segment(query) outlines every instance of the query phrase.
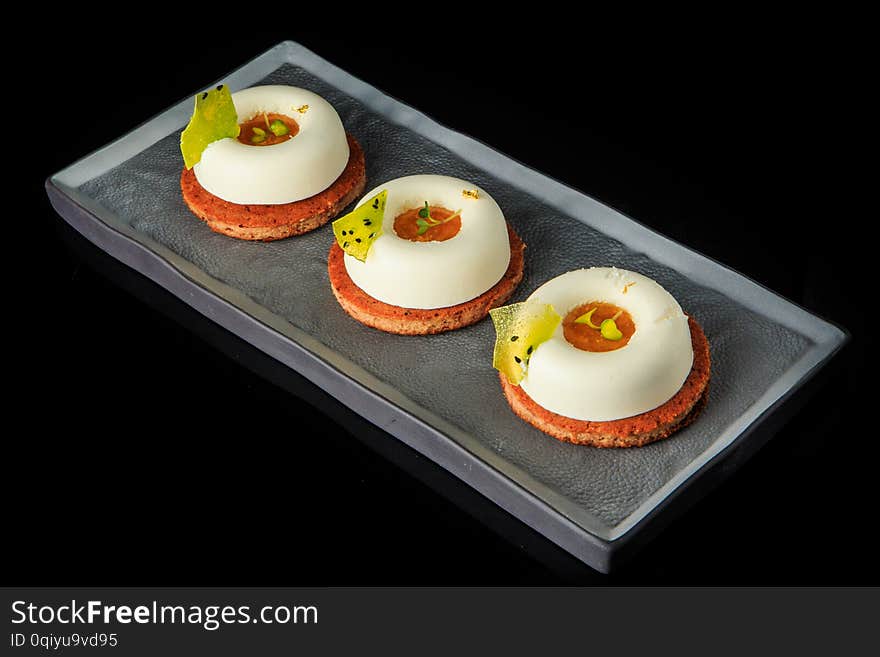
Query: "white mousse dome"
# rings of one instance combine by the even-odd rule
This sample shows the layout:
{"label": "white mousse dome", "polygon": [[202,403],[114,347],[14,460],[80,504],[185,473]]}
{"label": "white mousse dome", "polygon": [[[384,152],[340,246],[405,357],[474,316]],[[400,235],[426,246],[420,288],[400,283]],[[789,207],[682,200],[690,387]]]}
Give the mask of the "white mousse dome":
{"label": "white mousse dome", "polygon": [[688,321],[677,301],[662,287],[650,278],[631,271],[609,267],[595,267],[565,273],[540,286],[528,299],[550,304],[562,318],[577,306],[593,301],[601,301],[613,304],[627,311],[633,319],[635,331],[626,346],[607,352],[591,352],[576,348],[565,339],[561,323],[550,339],[540,345],[530,359],[526,376],[520,384],[524,392],[543,408],[569,418],[590,421],[610,421],[638,415],[662,405],[678,392],[689,374],[693,363],[693,352]]}
{"label": "white mousse dome", "polygon": [[278,113],[292,118],[299,124],[299,132],[291,139],[269,146],[254,146],[242,143],[233,138],[226,138],[210,143],[194,168],[195,177],[204,189],[223,200],[238,204],[283,204],[306,199],[330,187],[346,167],[349,157],[349,149],[344,127],[335,109],[319,95],[305,89],[281,85],[269,85],[248,88],[231,94],[240,123],[263,113]]}
{"label": "white mousse dome", "polygon": [[[384,303],[405,308],[422,309],[445,308],[474,299],[493,287],[505,275],[510,259],[510,248],[506,222],[500,207],[488,193],[469,182],[457,178],[437,175],[413,175],[386,182],[367,193],[359,203],[363,203],[383,190],[388,192],[383,218],[383,234],[374,241],[364,263],[346,253],[344,260],[346,269],[353,282],[366,293]],[[439,206],[454,211],[461,209],[461,229],[455,236],[445,241],[418,242],[399,237],[394,230],[394,218],[408,210],[423,206],[426,200],[430,206]],[[477,190],[476,198],[462,194],[466,190]]]}

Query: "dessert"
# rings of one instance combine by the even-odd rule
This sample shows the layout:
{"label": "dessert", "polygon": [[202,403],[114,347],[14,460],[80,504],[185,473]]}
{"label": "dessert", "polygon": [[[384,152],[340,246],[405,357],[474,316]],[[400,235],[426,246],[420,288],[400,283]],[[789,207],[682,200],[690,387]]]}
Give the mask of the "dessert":
{"label": "dessert", "polygon": [[524,302],[492,310],[497,332],[493,359],[506,399],[517,416],[559,440],[601,447],[641,446],[666,437],[694,420],[706,402],[710,370],[710,356],[707,338],[694,318],[686,316],[676,300],[656,282],[641,274],[612,267],[596,267],[568,272],[543,284]]}
{"label": "dessert", "polygon": [[413,175],[389,181],[366,194],[356,209],[333,223],[336,239],[328,256],[328,270],[332,289],[341,306],[354,318],[371,327],[398,334],[431,334],[463,327],[484,318],[490,309],[500,305],[508,299],[522,278],[524,244],[506,221],[499,206],[486,191],[458,178],[435,175]]}
{"label": "dessert", "polygon": [[185,164],[180,181],[183,198],[189,209],[214,231],[245,240],[276,240],[313,230],[337,215],[363,192],[365,181],[364,155],[356,139],[346,132],[335,109],[319,95],[301,88],[279,85],[257,86],[233,93],[223,84],[196,97],[194,114],[181,136],[181,149]]}

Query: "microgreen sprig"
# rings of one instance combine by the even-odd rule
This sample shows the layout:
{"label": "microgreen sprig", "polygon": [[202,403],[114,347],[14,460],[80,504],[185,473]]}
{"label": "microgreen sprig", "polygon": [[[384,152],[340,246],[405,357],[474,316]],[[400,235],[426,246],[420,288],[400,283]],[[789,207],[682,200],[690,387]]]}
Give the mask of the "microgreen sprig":
{"label": "microgreen sprig", "polygon": [[623,311],[618,311],[613,317],[603,320],[599,326],[595,325],[591,320],[593,314],[598,308],[594,307],[574,320],[575,324],[585,324],[594,329],[600,330],[602,337],[609,340],[614,341],[622,339],[623,335],[618,328],[615,321],[619,318]]}
{"label": "microgreen sprig", "polygon": [[430,228],[448,222],[457,217],[461,214],[462,210],[460,209],[445,219],[437,219],[431,216],[429,204],[426,200],[424,206],[424,207],[419,210],[418,215],[419,217],[416,223],[419,228],[417,235],[424,235]]}

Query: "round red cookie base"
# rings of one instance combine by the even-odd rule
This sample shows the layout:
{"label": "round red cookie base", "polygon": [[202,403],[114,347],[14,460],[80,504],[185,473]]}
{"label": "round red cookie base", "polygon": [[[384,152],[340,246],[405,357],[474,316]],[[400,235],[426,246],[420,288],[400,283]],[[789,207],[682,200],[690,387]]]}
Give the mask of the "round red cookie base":
{"label": "round red cookie base", "polygon": [[502,279],[486,292],[472,300],[450,307],[435,309],[411,309],[387,304],[372,297],[355,285],[348,274],[344,262],[344,252],[334,240],[328,256],[328,272],[333,293],[344,310],[355,319],[368,326],[391,333],[407,335],[420,335],[433,334],[456,329],[472,324],[486,317],[490,309],[500,306],[509,298],[522,279],[523,274],[525,245],[516,233],[508,226],[510,245],[510,262]]}
{"label": "round red cookie base", "polygon": [[191,211],[216,232],[243,240],[262,241],[272,241],[306,233],[319,227],[336,216],[363,193],[366,181],[364,154],[356,139],[347,134],[350,152],[347,166],[333,184],[314,196],[291,203],[271,205],[230,203],[212,194],[200,185],[193,170],[183,169],[180,181],[184,201]]}
{"label": "round red cookie base", "polygon": [[597,447],[638,447],[663,439],[692,422],[700,413],[707,401],[710,375],[710,354],[708,341],[701,327],[693,318],[688,318],[694,356],[692,369],[678,393],[665,403],[655,409],[635,416],[611,421],[595,422],[572,419],[546,410],[529,397],[521,388],[510,383],[504,375],[499,373],[502,388],[509,404],[516,415],[545,433],[562,441]]}

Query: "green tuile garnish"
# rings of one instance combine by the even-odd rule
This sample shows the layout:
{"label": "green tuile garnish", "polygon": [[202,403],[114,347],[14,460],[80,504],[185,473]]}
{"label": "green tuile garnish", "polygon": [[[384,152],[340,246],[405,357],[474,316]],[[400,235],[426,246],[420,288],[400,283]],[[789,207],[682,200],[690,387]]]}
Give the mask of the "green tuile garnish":
{"label": "green tuile garnish", "polygon": [[426,200],[424,207],[420,209],[418,213],[419,219],[417,219],[416,223],[419,228],[417,235],[423,235],[432,227],[448,222],[460,215],[462,211],[461,208],[445,219],[440,220],[432,217],[430,213],[430,208],[428,203]]}
{"label": "green tuile garnish", "polygon": [[269,127],[272,133],[276,136],[283,136],[288,134],[289,130],[286,124],[282,120],[278,119],[274,119],[271,123]]}
{"label": "green tuile garnish", "polygon": [[608,340],[615,341],[622,339],[623,335],[616,325],[615,319],[611,318],[605,320],[601,323],[600,332],[602,337]]}
{"label": "green tuile garnish", "polygon": [[489,311],[496,330],[496,339],[493,355],[493,367],[505,375],[510,383],[518,385],[525,376],[529,361],[535,350],[552,336],[562,319],[555,311],[552,305],[533,301],[526,301],[496,308]]}
{"label": "green tuile garnish", "polygon": [[594,307],[574,320],[574,323],[581,324],[586,324],[592,328],[596,329],[600,329],[600,327],[592,323],[591,318],[597,309]]}
{"label": "green tuile garnish", "polygon": [[220,85],[195,97],[194,110],[187,127],[181,133],[180,146],[186,168],[190,169],[199,162],[204,151],[210,143],[226,138],[237,138],[240,132],[236,110],[228,86]]}
{"label": "green tuile garnish", "polygon": [[332,225],[334,234],[339,245],[345,252],[364,263],[372,243],[382,234],[383,217],[387,198],[387,191],[383,190],[344,216],[334,221]]}

